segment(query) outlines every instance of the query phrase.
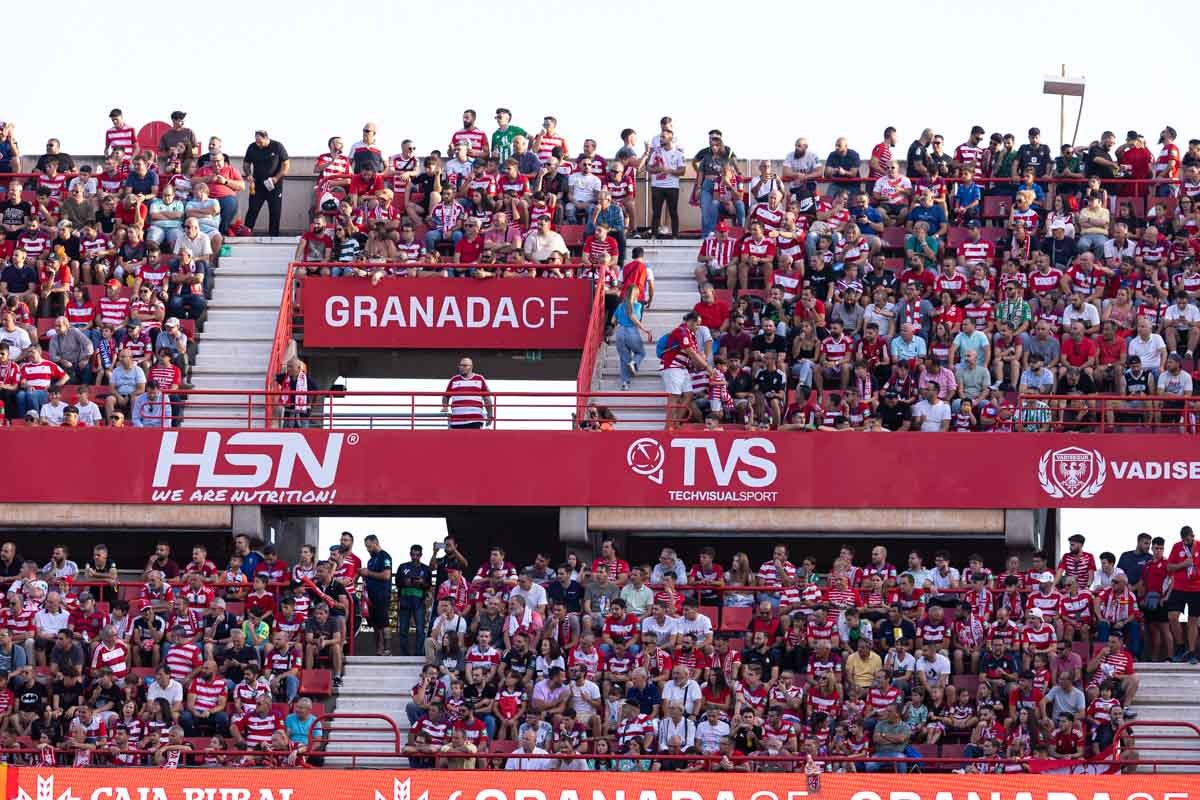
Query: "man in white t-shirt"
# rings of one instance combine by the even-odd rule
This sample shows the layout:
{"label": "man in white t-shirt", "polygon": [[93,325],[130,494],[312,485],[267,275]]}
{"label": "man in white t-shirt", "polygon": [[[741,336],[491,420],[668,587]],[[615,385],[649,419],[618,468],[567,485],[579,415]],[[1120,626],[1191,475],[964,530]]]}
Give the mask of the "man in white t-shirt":
{"label": "man in white t-shirt", "polygon": [[948,431],[952,415],[950,405],[939,399],[937,383],[929,383],[922,390],[924,397],[912,409],[913,427],[922,432],[943,432]]}
{"label": "man in white t-shirt", "polygon": [[922,653],[916,660],[914,671],[917,682],[928,691],[932,686],[946,686],[951,669],[950,662],[946,656],[936,651],[933,644],[926,644],[922,649]]}
{"label": "man in white t-shirt", "polygon": [[695,600],[688,599],[683,606],[683,615],[675,619],[676,629],[680,636],[691,634],[695,639],[696,649],[703,649],[710,641],[713,629],[711,619],[704,615],[699,613]]}
{"label": "man in white t-shirt", "polygon": [[601,692],[597,684],[587,678],[587,668],[581,664],[572,667],[571,673],[573,680],[569,686],[571,694],[570,707],[574,710],[577,721],[588,727],[591,736],[596,737],[600,735]]}
{"label": "man in white t-shirt", "polygon": [[570,224],[577,224],[580,212],[586,217],[595,205],[597,196],[603,187],[601,181],[592,171],[592,159],[585,157],[580,159],[578,168],[568,177],[568,199],[565,209],[565,223]]}
{"label": "man in white t-shirt", "polygon": [[1100,324],[1100,315],[1095,305],[1086,302],[1082,294],[1077,291],[1072,293],[1069,304],[1065,307],[1062,316],[1062,326],[1063,330],[1069,330],[1072,323],[1077,320],[1082,321],[1086,332],[1094,332]]}
{"label": "man in white t-shirt", "polygon": [[78,414],[78,418],[80,426],[99,426],[102,421],[102,415],[97,404],[91,401],[92,393],[90,387],[80,386],[75,404]]}
{"label": "man in white t-shirt", "polygon": [[729,724],[721,719],[720,709],[714,706],[709,706],[706,711],[705,717],[697,726],[695,739],[702,752],[707,755],[718,753],[720,743],[723,738],[730,735],[731,731]]}
{"label": "man in white t-shirt", "polygon": [[[1172,397],[1186,397],[1193,395],[1193,382],[1190,374],[1182,369],[1182,362],[1178,353],[1172,351],[1167,358],[1166,369],[1158,376],[1157,383],[1158,395]],[[1162,403],[1161,420],[1163,424],[1181,424],[1181,432],[1187,432],[1186,424],[1191,414],[1186,411],[1183,400],[1169,400]]]}
{"label": "man in white t-shirt", "polygon": [[667,648],[672,651],[678,642],[678,629],[675,619],[666,616],[665,607],[660,602],[654,602],[651,606],[651,614],[644,619],[641,624],[641,636],[653,635],[659,647]]}
{"label": "man in white t-shirt", "polygon": [[661,690],[663,706],[669,710],[673,706],[679,706],[686,715],[693,718],[703,701],[699,684],[690,677],[690,671],[686,666],[676,665],[672,671],[672,680],[666,683]]}
{"label": "man in white t-shirt", "polygon": [[1145,317],[1139,317],[1137,323],[1137,335],[1130,338],[1127,343],[1127,358],[1137,356],[1145,370],[1150,373],[1153,380],[1161,372],[1165,365],[1165,361],[1168,348],[1159,334],[1153,332],[1150,320]]}
{"label": "man in white t-shirt", "polygon": [[545,617],[548,599],[544,588],[533,581],[531,571],[525,570],[518,578],[518,586],[511,591],[511,595],[523,597],[527,608],[540,614]]}
{"label": "man in white t-shirt", "polygon": [[1178,290],[1175,295],[1176,302],[1165,310],[1163,328],[1166,339],[1166,347],[1172,352],[1177,352],[1177,345],[1181,337],[1186,337],[1187,347],[1187,357],[1191,358],[1200,343],[1200,310],[1189,299],[1186,291]]}

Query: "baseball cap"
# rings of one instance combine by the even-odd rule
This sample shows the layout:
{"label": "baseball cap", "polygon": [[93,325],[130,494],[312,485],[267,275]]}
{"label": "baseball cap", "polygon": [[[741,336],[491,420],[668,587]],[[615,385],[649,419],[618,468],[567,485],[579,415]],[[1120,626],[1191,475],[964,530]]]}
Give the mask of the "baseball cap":
{"label": "baseball cap", "polygon": [[1167,361],[1174,361],[1182,363],[1182,357],[1176,352],[1171,352],[1167,357]]}
{"label": "baseball cap", "polygon": [[1054,574],[1048,571],[1043,572],[1038,574],[1037,577],[1038,582],[1041,583],[1053,582],[1054,578]]}
{"label": "baseball cap", "polygon": [[1140,134],[1134,130],[1129,130],[1126,135],[1126,139],[1129,140],[1140,138]]}
{"label": "baseball cap", "polygon": [[1029,616],[1034,617],[1038,619],[1044,619],[1043,613],[1039,608],[1034,608],[1029,611]]}
{"label": "baseball cap", "polygon": [[966,222],[966,227],[971,228],[979,228],[982,226],[978,220],[973,219]]}
{"label": "baseball cap", "polygon": [[1055,220],[1057,221],[1052,222],[1050,226],[1050,231],[1060,230],[1065,231],[1067,226],[1063,222]]}
{"label": "baseball cap", "polygon": [[716,230],[722,232],[729,232],[729,227],[728,223],[724,221],[719,221],[716,227]]}
{"label": "baseball cap", "polygon": [[183,120],[186,116],[186,112],[176,110],[171,113],[170,118],[173,120]]}
{"label": "baseball cap", "polygon": [[115,287],[120,288],[122,284],[120,280],[115,278],[112,278],[107,281],[105,285],[109,287]]}
{"label": "baseball cap", "polygon": [[178,327],[180,323],[178,319],[174,317],[168,317],[164,322],[164,327]]}

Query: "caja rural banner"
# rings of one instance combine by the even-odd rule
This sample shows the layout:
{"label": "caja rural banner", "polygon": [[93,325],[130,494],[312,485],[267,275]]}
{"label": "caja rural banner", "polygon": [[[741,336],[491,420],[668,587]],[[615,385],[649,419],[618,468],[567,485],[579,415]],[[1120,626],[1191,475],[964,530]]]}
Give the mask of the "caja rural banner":
{"label": "caja rural banner", "polygon": [[19,453],[24,474],[46,476],[46,480],[5,482],[0,487],[0,502],[449,506],[531,506],[891,508],[1200,507],[1200,450],[1194,437],[1123,435],[752,433],[732,432],[676,436],[631,432],[445,430],[385,431],[257,430],[253,431],[17,429],[6,430],[8,452]]}
{"label": "caja rural banner", "polygon": [[872,774],[823,775],[819,791],[810,796],[803,773],[640,773],[468,771],[412,771],[305,769],[260,769],[36,768],[17,768],[16,792],[9,800],[801,800],[812,796],[824,800],[1121,800],[1191,800],[1200,790],[1196,775],[1069,776],[924,774],[913,777]]}
{"label": "caja rural banner", "polygon": [[304,331],[306,348],[525,349],[579,349],[584,345],[592,303],[592,285],[590,280],[537,278],[503,279],[441,278],[385,280],[374,286],[365,278],[308,278],[303,281]]}

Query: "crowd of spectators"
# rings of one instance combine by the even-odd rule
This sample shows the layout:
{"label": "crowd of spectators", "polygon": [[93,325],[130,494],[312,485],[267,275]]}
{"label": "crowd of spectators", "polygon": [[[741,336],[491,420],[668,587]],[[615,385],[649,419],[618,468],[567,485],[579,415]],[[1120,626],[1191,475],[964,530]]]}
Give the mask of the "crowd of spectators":
{"label": "crowd of spectators", "polygon": [[[940,135],[927,128],[909,147],[903,170],[892,154],[897,132],[889,127],[866,168],[842,138],[823,165],[802,138],[778,175],[763,161],[744,208],[715,205],[706,216],[696,275],[702,296],[692,315],[664,338],[664,384],[681,410],[678,421],[735,422],[802,430],[1043,431],[1154,427],[1171,431],[1194,431],[1195,417],[1182,399],[1194,393],[1195,352],[1200,341],[1200,210],[1200,139],[1181,155],[1173,127],[1162,129],[1156,158],[1135,130],[1119,148],[1108,131],[1081,154],[1066,145],[1054,160],[1035,127],[1019,148],[1011,135],[993,134],[988,145],[978,125],[951,155]],[[738,163],[715,130],[699,170],[703,196],[719,170],[736,174]],[[1128,399],[1104,403],[1088,396],[1112,393]],[[707,288],[712,281],[730,291],[719,298]]]}
{"label": "crowd of spectators", "polygon": [[[892,769],[886,758],[915,759],[950,753],[969,771],[1017,771],[1028,758],[1136,759],[1132,737],[1120,731],[1139,687],[1135,658],[1197,662],[1196,619],[1200,596],[1192,530],[1185,528],[1175,544],[1141,533],[1132,551],[1093,558],[1078,535],[1056,566],[1036,552],[1028,569],[1012,556],[1002,570],[989,568],[978,554],[954,565],[950,552],[938,550],[930,567],[915,549],[902,567],[889,563],[887,549],[876,545],[863,565],[848,544],[825,572],[813,556],[793,564],[786,546],[777,545],[757,570],[741,551],[723,568],[712,548],[702,548],[690,567],[673,548],[663,548],[657,564],[630,565],[608,540],[590,564],[572,554],[556,568],[546,554],[519,571],[498,547],[474,570],[451,538],[427,565],[418,546],[404,564],[388,562],[399,590],[399,653],[423,652],[427,663],[407,710],[413,725],[406,750],[413,766],[504,766],[521,769],[680,770],[794,770],[809,756],[830,770]],[[435,612],[428,630],[424,597],[434,584]],[[654,754],[682,756],[674,760],[652,760]],[[760,764],[747,756],[776,756]]]}
{"label": "crowd of spectators", "polygon": [[352,551],[353,535],[346,533],[324,561],[306,544],[296,565],[285,564],[271,544],[257,548],[247,535],[235,536],[233,552],[225,566],[214,564],[203,545],[193,546],[187,563],[178,563],[167,542],[159,542],[144,564],[120,573],[105,544],[95,545],[86,564],[77,563],[64,545],[53,546],[47,563],[23,559],[12,541],[0,544],[0,583],[6,596],[0,619],[0,757],[11,763],[84,766],[110,765],[217,766],[319,764],[325,734],[316,718],[322,709],[300,691],[305,670],[330,669],[333,687],[340,686],[349,617],[356,613],[360,560]]}

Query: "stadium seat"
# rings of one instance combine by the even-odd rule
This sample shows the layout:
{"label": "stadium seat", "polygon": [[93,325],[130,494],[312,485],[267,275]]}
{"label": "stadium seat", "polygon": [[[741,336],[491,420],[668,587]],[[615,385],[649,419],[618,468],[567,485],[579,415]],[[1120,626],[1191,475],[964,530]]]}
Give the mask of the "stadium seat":
{"label": "stadium seat", "polygon": [[1001,238],[1005,235],[1006,229],[1002,227],[981,227],[982,238],[994,244],[998,243]]}
{"label": "stadium seat", "polygon": [[727,607],[722,610],[720,630],[723,632],[744,632],[747,630],[753,615],[753,609],[748,607]]}
{"label": "stadium seat", "polygon": [[326,697],[332,694],[332,671],[327,669],[309,669],[301,671],[300,682],[300,694],[308,696]]}
{"label": "stadium seat", "polygon": [[741,638],[732,638],[729,640],[730,644],[730,649],[735,652],[740,652],[744,648],[745,644],[745,640]]}
{"label": "stadium seat", "polygon": [[884,258],[884,268],[893,272],[899,273],[899,272],[903,271],[904,265],[904,259],[897,257],[895,258]]}
{"label": "stadium seat", "polygon": [[141,592],[141,586],[123,586],[121,589],[121,595],[124,600],[131,601],[139,599]]}
{"label": "stadium seat", "polygon": [[154,674],[154,667],[131,667],[130,669],[131,673],[137,676],[143,680],[148,680],[152,678]]}
{"label": "stadium seat", "polygon": [[568,248],[580,247],[584,240],[584,226],[580,225],[562,225],[557,230],[563,239]]}
{"label": "stadium seat", "polygon": [[982,218],[989,220],[1005,219],[1009,216],[1012,201],[1010,197],[1004,196],[989,196],[983,198],[983,205]]}
{"label": "stadium seat", "polygon": [[957,226],[948,228],[947,239],[947,247],[952,250],[956,249],[963,242],[967,240],[968,234],[968,228],[964,227]]}
{"label": "stadium seat", "polygon": [[1118,207],[1123,203],[1129,203],[1132,208],[1133,214],[1140,220],[1145,219],[1146,211],[1146,198],[1142,197],[1117,197]]}
{"label": "stadium seat", "polygon": [[698,610],[703,615],[709,618],[714,629],[717,629],[719,622],[719,608],[710,606],[700,606]]}
{"label": "stadium seat", "polygon": [[[966,745],[961,743],[953,744],[942,743],[941,748],[941,757],[947,759],[959,759],[964,758],[964,754]],[[944,769],[949,765],[943,765],[939,768]]]}
{"label": "stadium seat", "polygon": [[244,616],[244,601],[231,600],[227,601],[226,608],[227,612],[232,614],[240,618]]}
{"label": "stadium seat", "polygon": [[903,249],[907,233],[905,229],[901,227],[893,226],[891,227],[885,227],[881,237],[884,248]]}
{"label": "stadium seat", "polygon": [[1083,641],[1072,642],[1071,648],[1074,653],[1078,655],[1085,665],[1090,659],[1089,646],[1087,642]]}
{"label": "stadium seat", "polygon": [[519,742],[509,739],[507,740],[501,740],[493,742],[491,748],[492,752],[499,753],[510,753],[516,749]]}
{"label": "stadium seat", "polygon": [[1154,197],[1148,199],[1147,204],[1152,208],[1160,203],[1164,205],[1166,212],[1169,217],[1173,217],[1178,207],[1178,198],[1174,197]]}
{"label": "stadium seat", "polygon": [[281,718],[285,718],[289,714],[291,710],[288,703],[284,702],[273,702],[271,708],[272,712]]}
{"label": "stadium seat", "polygon": [[979,682],[978,675],[965,674],[954,676],[952,683],[956,688],[966,690],[974,698]]}

